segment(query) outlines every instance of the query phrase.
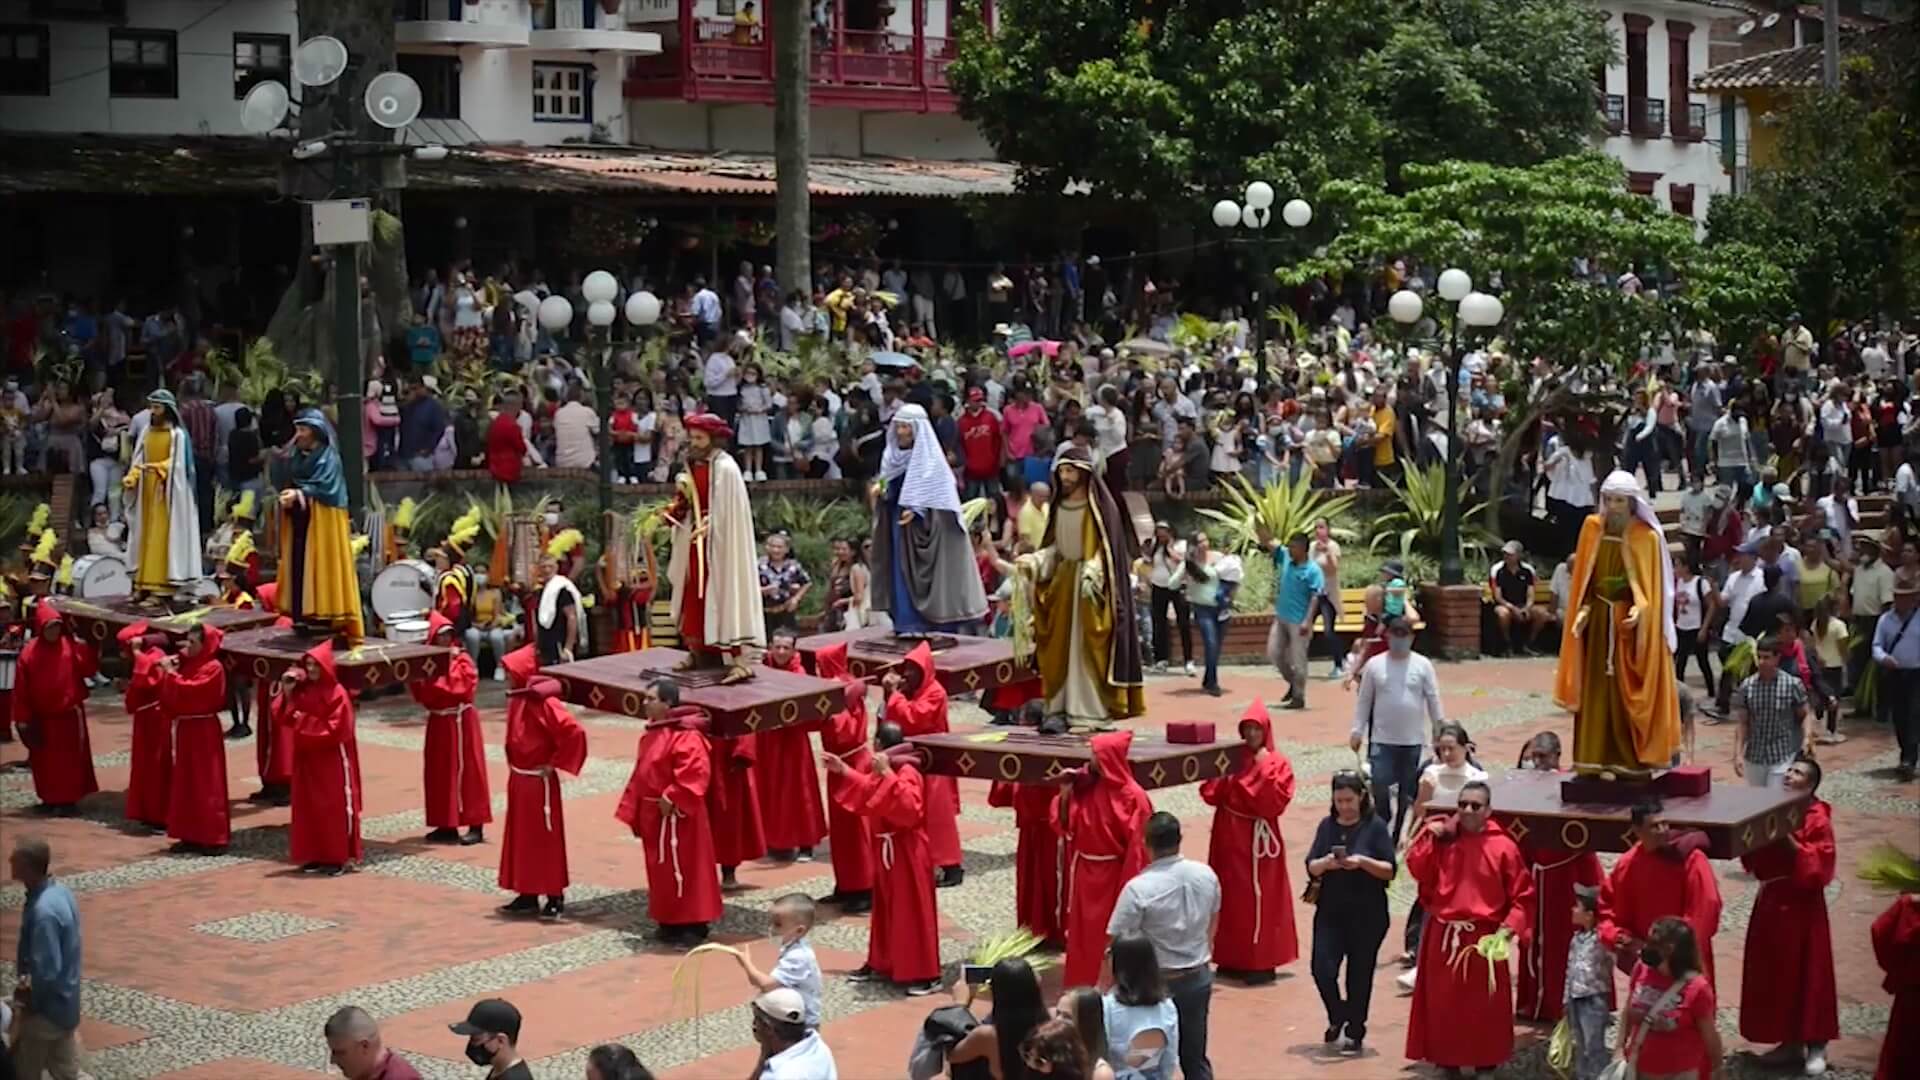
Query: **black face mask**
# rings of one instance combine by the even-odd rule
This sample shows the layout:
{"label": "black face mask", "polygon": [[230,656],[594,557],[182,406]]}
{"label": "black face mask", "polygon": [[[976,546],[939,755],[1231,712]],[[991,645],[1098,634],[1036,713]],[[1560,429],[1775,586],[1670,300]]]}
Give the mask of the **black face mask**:
{"label": "black face mask", "polygon": [[483,1043],[470,1040],[466,1047],[465,1052],[468,1059],[478,1066],[492,1066],[494,1059],[494,1054]]}
{"label": "black face mask", "polygon": [[1658,968],[1664,956],[1659,949],[1648,946],[1642,948],[1640,956],[1642,963],[1650,969]]}

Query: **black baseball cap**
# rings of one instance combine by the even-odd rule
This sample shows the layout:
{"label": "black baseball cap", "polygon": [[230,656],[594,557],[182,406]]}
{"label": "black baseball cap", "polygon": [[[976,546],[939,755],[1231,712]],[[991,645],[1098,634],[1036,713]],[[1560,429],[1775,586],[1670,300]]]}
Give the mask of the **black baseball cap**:
{"label": "black baseball cap", "polygon": [[521,1014],[515,1006],[503,999],[494,998],[478,1001],[472,1006],[465,1021],[451,1024],[449,1028],[453,1033],[467,1036],[504,1035],[511,1041],[516,1042],[521,1028]]}

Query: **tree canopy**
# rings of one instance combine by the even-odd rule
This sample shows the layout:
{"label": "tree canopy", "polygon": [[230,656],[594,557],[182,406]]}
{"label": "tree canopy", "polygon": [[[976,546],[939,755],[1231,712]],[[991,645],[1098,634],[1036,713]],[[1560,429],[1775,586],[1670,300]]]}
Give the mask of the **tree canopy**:
{"label": "tree canopy", "polygon": [[1194,191],[1235,192],[1252,179],[1266,179],[1282,192],[1310,191],[1333,179],[1398,183],[1401,166],[1463,156],[1508,165],[1529,164],[1576,149],[1597,124],[1591,72],[1612,54],[1613,44],[1591,5],[1561,0],[1036,0],[1003,0],[996,34],[968,26],[949,74],[963,109],[1033,190],[1058,192],[1070,181],[1086,182],[1102,196],[1203,206]]}

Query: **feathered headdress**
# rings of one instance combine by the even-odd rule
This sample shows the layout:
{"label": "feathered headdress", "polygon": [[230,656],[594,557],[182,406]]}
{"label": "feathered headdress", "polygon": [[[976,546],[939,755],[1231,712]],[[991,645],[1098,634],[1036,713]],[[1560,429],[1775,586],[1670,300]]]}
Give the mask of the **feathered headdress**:
{"label": "feathered headdress", "polygon": [[231,509],[230,515],[231,519],[254,519],[256,510],[256,493],[251,487],[240,493]]}
{"label": "feathered headdress", "polygon": [[400,501],[393,514],[391,523],[396,529],[410,531],[413,527],[418,507],[413,497],[405,497]]}
{"label": "feathered headdress", "polygon": [[462,552],[477,538],[481,530],[483,511],[477,504],[470,504],[468,511],[456,518],[452,525],[445,542],[447,547]]}
{"label": "feathered headdress", "polygon": [[44,528],[38,534],[39,538],[31,556],[31,562],[37,565],[55,566],[54,555],[57,545],[57,536],[53,530]]}
{"label": "feathered headdress", "polygon": [[370,541],[368,536],[364,534],[357,534],[352,537],[351,544],[351,555],[357,559],[367,551]]}
{"label": "feathered headdress", "polygon": [[546,553],[556,558],[565,557],[584,542],[584,536],[578,528],[569,528],[560,532],[553,537],[547,546]]}
{"label": "feathered headdress", "polygon": [[235,535],[226,558],[227,564],[244,565],[257,549],[250,531],[241,531]]}
{"label": "feathered headdress", "polygon": [[65,587],[71,587],[73,583],[74,558],[70,552],[63,556],[55,577],[56,584]]}
{"label": "feathered headdress", "polygon": [[48,526],[51,512],[50,504],[42,502],[35,507],[27,527],[28,534],[37,536],[46,530]]}

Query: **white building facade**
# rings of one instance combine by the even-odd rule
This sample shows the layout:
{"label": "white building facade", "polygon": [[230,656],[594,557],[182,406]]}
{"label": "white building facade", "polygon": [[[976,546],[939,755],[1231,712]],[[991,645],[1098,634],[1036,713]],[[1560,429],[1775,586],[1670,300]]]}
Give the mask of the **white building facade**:
{"label": "white building facade", "polygon": [[1599,141],[1603,150],[1626,166],[1629,188],[1703,227],[1709,204],[1714,196],[1732,191],[1732,180],[1720,153],[1722,101],[1693,90],[1693,78],[1708,69],[1713,22],[1735,13],[1728,4],[1682,0],[1606,0],[1599,4],[1618,49],[1617,61],[1606,68],[1603,86],[1608,133]]}

